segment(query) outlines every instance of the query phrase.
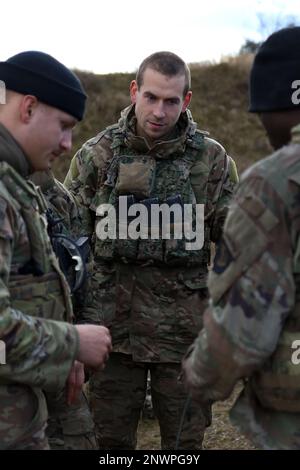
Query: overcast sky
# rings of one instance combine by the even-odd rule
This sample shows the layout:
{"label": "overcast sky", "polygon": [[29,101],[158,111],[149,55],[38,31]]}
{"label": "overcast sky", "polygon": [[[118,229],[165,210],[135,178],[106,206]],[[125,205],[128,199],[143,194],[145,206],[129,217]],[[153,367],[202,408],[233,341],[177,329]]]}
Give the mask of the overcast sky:
{"label": "overcast sky", "polygon": [[296,18],[299,25],[300,7],[299,0],[278,1],[274,0],[114,0],[52,0],[48,2],[32,0],[4,0],[0,7],[1,21],[0,32],[1,60],[5,60],[12,55],[25,50],[39,50],[49,53],[69,67],[100,73],[133,72],[146,56],[158,50],[169,50],[178,54],[187,62],[218,61],[223,56],[237,53],[247,37],[258,41],[261,37],[257,13],[262,13],[273,22],[290,14]]}

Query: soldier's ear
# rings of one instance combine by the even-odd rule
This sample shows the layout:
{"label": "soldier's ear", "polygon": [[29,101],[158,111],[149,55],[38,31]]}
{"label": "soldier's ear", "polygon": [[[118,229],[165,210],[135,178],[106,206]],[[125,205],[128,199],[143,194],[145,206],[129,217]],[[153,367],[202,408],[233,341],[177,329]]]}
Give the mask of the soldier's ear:
{"label": "soldier's ear", "polygon": [[33,115],[38,104],[38,101],[36,97],[32,95],[24,95],[20,103],[20,118],[23,123],[29,123],[32,118]]}
{"label": "soldier's ear", "polygon": [[188,91],[184,99],[182,108],[182,112],[185,112],[191,101],[192,95],[192,91]]}
{"label": "soldier's ear", "polygon": [[138,86],[137,85],[136,80],[132,80],[130,84],[130,93],[131,103],[134,104],[136,103],[136,95],[138,90]]}

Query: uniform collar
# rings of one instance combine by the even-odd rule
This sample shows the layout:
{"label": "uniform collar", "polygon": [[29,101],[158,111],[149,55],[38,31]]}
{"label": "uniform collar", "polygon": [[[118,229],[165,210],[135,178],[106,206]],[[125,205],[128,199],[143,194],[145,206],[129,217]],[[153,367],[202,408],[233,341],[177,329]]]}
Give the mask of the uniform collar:
{"label": "uniform collar", "polygon": [[150,154],[162,159],[168,159],[173,154],[182,154],[185,150],[187,138],[195,133],[197,126],[193,119],[190,111],[188,110],[182,113],[175,127],[165,139],[157,141],[151,147],[144,137],[138,136],[136,134],[136,118],[133,104],[122,111],[120,120],[119,121],[119,126],[124,135],[124,143],[129,147],[141,153]]}

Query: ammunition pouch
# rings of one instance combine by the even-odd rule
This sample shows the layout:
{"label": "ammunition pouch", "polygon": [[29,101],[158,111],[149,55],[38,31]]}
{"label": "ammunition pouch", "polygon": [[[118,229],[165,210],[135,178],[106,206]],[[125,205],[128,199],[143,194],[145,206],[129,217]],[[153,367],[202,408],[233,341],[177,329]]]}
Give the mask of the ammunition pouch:
{"label": "ammunition pouch", "polygon": [[134,158],[130,156],[120,156],[119,160],[118,177],[116,183],[116,192],[120,195],[132,194],[139,199],[149,198],[152,190],[156,163],[155,159],[148,155],[144,156],[134,156]]}

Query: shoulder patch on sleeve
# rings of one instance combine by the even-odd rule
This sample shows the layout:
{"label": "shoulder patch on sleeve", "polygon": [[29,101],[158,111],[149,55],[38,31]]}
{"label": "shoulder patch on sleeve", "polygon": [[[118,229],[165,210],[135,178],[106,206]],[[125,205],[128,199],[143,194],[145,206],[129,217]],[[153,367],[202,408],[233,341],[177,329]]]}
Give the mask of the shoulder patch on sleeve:
{"label": "shoulder patch on sleeve", "polygon": [[218,245],[216,250],[215,259],[214,257],[213,272],[214,272],[219,275],[223,273],[227,268],[234,258],[224,238],[222,240]]}
{"label": "shoulder patch on sleeve", "polygon": [[[269,243],[268,232],[270,228],[275,226],[278,221],[274,215],[262,204],[254,204],[252,199],[251,212],[247,210],[242,201],[241,205],[233,204],[229,212],[224,228],[224,232],[223,239],[218,247],[213,270],[210,274],[208,285],[214,302],[218,302],[225,293],[240,275],[250,267],[262,254]],[[256,221],[252,219],[253,214],[257,217]]]}

